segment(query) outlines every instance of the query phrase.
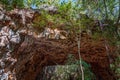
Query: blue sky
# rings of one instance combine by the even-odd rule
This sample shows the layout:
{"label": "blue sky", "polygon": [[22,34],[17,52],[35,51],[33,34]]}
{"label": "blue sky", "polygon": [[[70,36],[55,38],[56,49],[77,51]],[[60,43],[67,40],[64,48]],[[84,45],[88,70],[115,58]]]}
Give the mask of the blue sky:
{"label": "blue sky", "polygon": [[[64,2],[63,1],[67,2],[69,0],[60,0],[60,2]],[[78,0],[72,0],[74,2]]]}
{"label": "blue sky", "polygon": [[69,0],[60,0],[60,2],[64,2],[63,1],[67,2]]}

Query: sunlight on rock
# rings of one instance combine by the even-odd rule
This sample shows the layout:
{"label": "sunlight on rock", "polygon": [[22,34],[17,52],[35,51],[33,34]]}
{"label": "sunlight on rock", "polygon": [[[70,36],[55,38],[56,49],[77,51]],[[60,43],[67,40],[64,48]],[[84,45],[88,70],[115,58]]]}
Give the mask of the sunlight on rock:
{"label": "sunlight on rock", "polygon": [[[10,43],[15,43],[16,44],[20,42],[20,38],[19,33],[15,32],[17,33],[13,32],[14,31],[7,26],[5,26],[1,28],[3,29],[0,30],[0,40],[1,38],[0,45],[1,49],[4,48],[5,48],[5,52],[3,51],[0,52],[5,54],[2,56],[1,55],[0,64],[0,80],[16,80],[15,71],[11,71],[10,72],[9,67],[14,65],[17,61],[18,60],[14,58],[13,59],[11,55],[12,49],[11,51],[12,47],[10,46],[14,45]],[[9,62],[9,66],[5,66],[8,65]],[[13,25],[15,24],[13,23],[12,23]]]}
{"label": "sunlight on rock", "polygon": [[56,40],[61,39],[66,39],[67,36],[62,35],[62,34],[60,33],[65,32],[66,35],[67,33],[67,32],[62,30],[56,29],[58,28],[53,29],[46,27],[43,32],[38,35],[38,38],[42,37],[48,39],[58,39]]}
{"label": "sunlight on rock", "polygon": [[56,12],[58,10],[57,7],[56,7],[52,5],[42,4],[44,5],[39,6],[39,8],[43,10],[48,11]]}

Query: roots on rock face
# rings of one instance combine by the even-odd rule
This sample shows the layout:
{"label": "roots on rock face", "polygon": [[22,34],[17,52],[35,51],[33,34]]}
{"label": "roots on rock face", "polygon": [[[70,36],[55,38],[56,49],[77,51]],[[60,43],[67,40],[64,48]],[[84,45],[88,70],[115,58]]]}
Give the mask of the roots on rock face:
{"label": "roots on rock face", "polygon": [[[60,41],[46,39],[38,38],[40,39],[35,39],[29,36],[29,38],[32,38],[31,41],[25,41],[16,49],[15,49],[13,57],[14,56],[18,60],[14,67],[16,71],[17,79],[20,80],[35,80],[36,78],[42,70],[43,67],[53,65],[61,64],[65,64],[66,59],[69,54],[73,54],[76,58],[77,59],[78,59],[77,46],[75,43],[73,43],[70,45],[68,46],[65,42],[65,44],[60,42]],[[109,65],[110,65],[106,51],[102,41],[93,41],[92,39],[86,38],[83,37],[81,43],[81,53],[82,59],[91,64],[93,72],[95,73],[98,80],[115,80],[114,76],[111,71]],[[112,51],[111,48],[110,50]]]}
{"label": "roots on rock face", "polygon": [[[16,63],[8,68],[10,69],[5,71],[7,72],[12,71],[12,73],[15,72],[17,80],[36,80],[36,78],[41,72],[43,68],[43,67],[48,66],[61,64],[65,64],[65,60],[66,61],[69,54],[73,54],[77,60],[78,58],[78,52],[77,41],[76,44],[73,40],[70,40],[74,42],[71,43],[65,40],[59,40],[51,39],[53,40],[41,38],[35,38],[31,36],[26,35],[28,36],[22,34],[22,37],[21,37],[20,38],[20,43],[13,45],[12,48],[14,48],[12,51],[9,58],[13,60],[10,61],[16,61]],[[80,48],[82,59],[88,63],[90,63],[92,67],[93,72],[95,73],[98,80],[115,80],[114,76],[111,71],[109,66],[110,64],[109,62],[107,53],[104,45],[104,41],[102,40],[98,40],[96,41],[87,36],[82,36],[81,43],[81,48]],[[14,9],[14,10],[10,12],[5,12],[7,11],[0,10],[0,14],[4,14],[0,16],[0,26],[4,27],[5,26],[6,26],[12,29],[13,28],[15,32],[14,34],[19,37],[17,34],[17,32],[18,30],[18,33],[23,32],[27,32],[25,31],[24,31],[24,27],[27,26],[27,27],[30,26],[26,24],[32,24],[33,19],[35,16],[35,12],[30,10],[23,9],[19,10],[20,9]],[[2,48],[0,56],[1,55],[5,55],[4,53],[6,49]],[[109,50],[112,52],[113,50],[110,46]],[[15,37],[15,35],[12,34],[9,36]],[[15,39],[15,42],[17,39],[13,38],[12,42]],[[22,29],[23,27],[23,30],[20,30],[19,32],[19,29]],[[0,45],[4,46],[3,44]],[[70,38],[73,39],[73,38],[74,37]],[[7,36],[9,37],[8,34]],[[3,42],[5,41],[4,39]],[[7,31],[6,33],[8,33]],[[20,37],[21,35],[20,33]],[[8,44],[7,42],[6,44]],[[3,50],[3,54],[2,52]],[[7,54],[6,55],[7,57]],[[8,60],[8,57],[7,58]],[[6,69],[6,66],[5,67]],[[8,74],[7,75],[8,77]]]}

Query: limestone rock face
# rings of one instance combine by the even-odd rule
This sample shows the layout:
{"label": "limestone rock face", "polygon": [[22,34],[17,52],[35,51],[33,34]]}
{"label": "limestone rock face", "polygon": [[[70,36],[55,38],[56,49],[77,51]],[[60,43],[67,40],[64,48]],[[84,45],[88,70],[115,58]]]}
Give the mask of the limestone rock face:
{"label": "limestone rock face", "polygon": [[81,73],[79,73],[79,66],[77,65],[58,65],[56,66],[47,66],[43,68],[43,71],[41,75],[38,75],[37,80],[79,80],[81,75]]}

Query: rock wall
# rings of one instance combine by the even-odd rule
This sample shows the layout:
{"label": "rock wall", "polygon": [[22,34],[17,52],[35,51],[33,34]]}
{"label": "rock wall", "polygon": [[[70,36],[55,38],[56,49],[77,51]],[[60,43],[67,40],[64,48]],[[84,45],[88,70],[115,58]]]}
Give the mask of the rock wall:
{"label": "rock wall", "polygon": [[[40,38],[35,38],[34,36],[30,35],[27,34],[24,28],[26,28],[27,24],[31,24],[33,17],[34,19],[34,14],[35,12],[31,10],[24,9],[18,10],[20,9],[15,9],[12,11],[8,12],[4,10],[1,9],[0,12],[1,13],[0,17],[0,21],[1,33],[5,26],[9,29],[7,33],[9,34],[3,39],[0,40],[4,42],[1,42],[0,45],[1,52],[0,55],[0,75],[1,80],[5,80],[4,79],[8,80],[8,78],[11,80],[36,80],[37,76],[41,73],[42,69],[46,66],[57,65],[57,64],[64,65],[68,55],[71,54],[73,54],[78,60],[78,51],[77,42],[70,42],[65,40],[61,40]],[[102,39],[96,41],[94,40],[90,37],[86,35],[82,35],[81,44],[81,48],[80,48],[82,59],[91,64],[92,71],[96,74],[97,80],[115,80],[114,74],[112,74],[112,72],[110,69],[110,64],[109,60],[104,43],[104,40]],[[111,54],[114,48],[113,47],[109,47]],[[11,35],[10,36],[9,30],[13,30],[11,32],[15,33]],[[14,37],[14,40],[11,40],[13,36],[17,35],[19,35],[16,37]],[[113,57],[110,53],[111,57],[111,62]],[[0,37],[2,38],[3,36],[2,34]],[[17,42],[16,43],[17,39],[20,41]],[[19,40],[18,38],[20,37],[20,39]],[[14,41],[15,39],[15,42],[11,42]],[[23,31],[21,29],[22,27]],[[5,44],[2,43],[6,42],[5,43]],[[11,36],[10,38],[8,37]],[[7,58],[7,62],[6,60]]]}
{"label": "rock wall", "polygon": [[[67,57],[69,54],[73,54],[78,60],[78,51],[77,44],[74,43],[69,45],[68,44],[64,44],[59,41],[59,42],[55,40],[49,40],[43,39],[39,38],[41,39],[36,39],[29,42],[23,42],[19,48],[17,49],[16,49],[14,57],[16,57],[19,61],[15,64],[16,72],[18,80],[35,80],[38,75],[39,75],[43,68],[43,67],[47,66],[60,64],[61,65],[65,64],[66,59],[67,61]],[[98,42],[91,40],[93,39],[87,39],[87,41],[83,41],[87,38],[83,38],[81,44],[81,51],[82,59],[91,64],[92,71],[94,72],[98,80],[102,79],[103,80],[115,80],[115,79],[114,75],[110,69],[110,65],[108,57],[106,53],[106,50],[103,44],[103,41],[96,41]],[[30,42],[34,41],[33,42],[33,43]],[[112,49],[111,50],[112,52]]]}

